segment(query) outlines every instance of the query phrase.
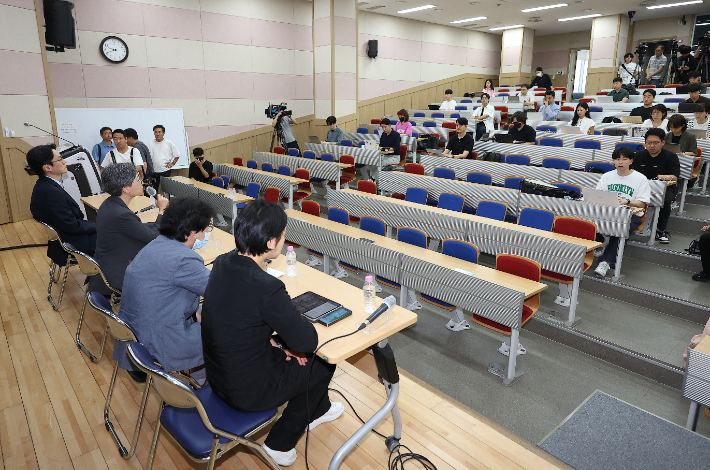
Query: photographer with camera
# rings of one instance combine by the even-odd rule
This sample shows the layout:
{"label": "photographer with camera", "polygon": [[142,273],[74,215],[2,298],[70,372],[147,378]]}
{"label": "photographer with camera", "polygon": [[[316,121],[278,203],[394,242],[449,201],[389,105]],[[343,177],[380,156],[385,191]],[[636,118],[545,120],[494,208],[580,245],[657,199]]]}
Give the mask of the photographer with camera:
{"label": "photographer with camera", "polygon": [[681,45],[678,50],[680,54],[676,60],[676,66],[677,70],[675,82],[676,83],[688,84],[690,71],[695,70],[697,66],[697,61],[690,55],[691,51],[691,47],[687,45]]}
{"label": "photographer with camera", "polygon": [[292,132],[291,125],[297,125],[298,123],[292,116],[292,111],[285,110],[285,106],[281,106],[281,108],[273,119],[272,126],[276,129],[279,124],[281,127],[281,134],[284,148],[287,152],[289,148],[294,148],[298,150],[300,155],[300,148]]}
{"label": "photographer with camera", "polygon": [[626,89],[630,94],[632,93],[636,94],[637,79],[640,73],[640,69],[639,64],[633,63],[634,53],[626,53],[624,56],[624,63],[619,66],[618,75],[622,80],[622,88]]}
{"label": "photographer with camera", "polygon": [[213,167],[212,163],[204,159],[204,150],[197,146],[193,151],[194,161],[190,164],[189,169],[188,177],[197,181],[205,183],[209,183],[212,178]]}

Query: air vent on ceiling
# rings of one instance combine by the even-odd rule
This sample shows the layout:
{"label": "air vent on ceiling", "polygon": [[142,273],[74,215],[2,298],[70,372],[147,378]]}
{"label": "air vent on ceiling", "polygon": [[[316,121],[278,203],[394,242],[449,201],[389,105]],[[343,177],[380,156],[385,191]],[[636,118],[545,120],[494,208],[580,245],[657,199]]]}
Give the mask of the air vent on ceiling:
{"label": "air vent on ceiling", "polygon": [[358,2],[358,6],[366,5],[369,3],[367,2]]}
{"label": "air vent on ceiling", "polygon": [[375,10],[386,7],[383,5],[377,5],[379,6],[375,6],[366,8],[366,10],[372,11]]}
{"label": "air vent on ceiling", "polygon": [[532,17],[528,19],[528,22],[532,22],[534,23],[543,21],[541,19],[541,17]]}
{"label": "air vent on ceiling", "polygon": [[655,5],[658,2],[655,0],[644,0],[638,5],[641,6]]}

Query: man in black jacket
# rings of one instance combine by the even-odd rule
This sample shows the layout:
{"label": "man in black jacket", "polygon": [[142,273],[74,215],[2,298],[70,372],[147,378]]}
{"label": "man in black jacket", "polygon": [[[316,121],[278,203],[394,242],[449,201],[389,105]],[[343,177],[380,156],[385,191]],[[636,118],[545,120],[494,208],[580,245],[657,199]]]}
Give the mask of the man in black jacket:
{"label": "man in black jacket", "polygon": [[[38,176],[31,198],[30,209],[34,218],[51,226],[57,231],[63,242],[71,244],[78,250],[93,257],[96,244],[96,225],[84,219],[84,214],[75,200],[64,190],[61,180],[62,175],[68,171],[65,160],[56,149],[55,144],[35,146],[27,154],[27,162],[30,167]],[[66,255],[58,241],[48,243],[47,255],[53,260],[66,260]]]}
{"label": "man in black jacket", "polygon": [[552,90],[552,84],[550,76],[548,74],[544,74],[542,67],[536,67],[536,77],[532,81],[529,88],[533,88],[536,86],[548,90]]}
{"label": "man in black jacket", "polygon": [[[649,179],[656,179],[671,182],[677,182],[680,174],[680,163],[677,155],[663,148],[666,136],[664,131],[659,128],[651,128],[646,132],[645,139],[646,149],[635,153],[632,169],[644,174]],[[670,237],[666,229],[670,217],[671,205],[677,194],[677,184],[666,187],[664,206],[660,209],[656,235],[656,240],[663,244],[669,244]]]}

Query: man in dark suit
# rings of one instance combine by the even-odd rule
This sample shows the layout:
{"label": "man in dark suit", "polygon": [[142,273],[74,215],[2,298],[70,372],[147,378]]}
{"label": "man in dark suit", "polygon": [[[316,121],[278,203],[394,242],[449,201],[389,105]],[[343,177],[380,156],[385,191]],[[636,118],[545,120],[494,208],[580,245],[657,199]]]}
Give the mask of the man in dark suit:
{"label": "man in dark suit", "polygon": [[[141,249],[159,235],[158,224],[169,201],[161,195],[157,196],[156,205],[158,209],[158,215],[155,223],[143,223],[140,219],[128,206],[132,199],[143,194],[142,178],[134,165],[127,163],[120,163],[106,168],[102,174],[103,189],[111,196],[101,204],[98,211],[96,224],[97,232],[97,240],[95,258],[111,286],[119,290],[123,289],[123,281],[126,269]],[[99,275],[90,280],[90,289],[108,295],[110,294]]]}
{"label": "man in dark suit", "polygon": [[[38,175],[38,179],[34,187],[30,205],[30,209],[34,218],[51,226],[57,231],[63,242],[71,244],[78,250],[93,257],[96,244],[96,225],[84,219],[84,215],[76,201],[64,190],[61,181],[61,176],[67,172],[66,162],[56,149],[54,144],[36,146],[27,153],[27,162],[31,169]],[[66,260],[66,254],[57,241],[49,243],[47,254],[52,260]]]}

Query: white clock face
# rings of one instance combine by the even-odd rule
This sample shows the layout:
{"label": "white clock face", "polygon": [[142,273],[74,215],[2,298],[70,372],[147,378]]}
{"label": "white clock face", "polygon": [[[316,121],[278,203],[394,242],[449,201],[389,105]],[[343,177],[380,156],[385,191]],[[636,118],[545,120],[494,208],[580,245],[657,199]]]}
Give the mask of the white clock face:
{"label": "white clock face", "polygon": [[100,51],[107,60],[114,63],[120,63],[126,60],[128,55],[128,48],[125,42],[119,38],[114,36],[109,36],[103,40],[100,46]]}

